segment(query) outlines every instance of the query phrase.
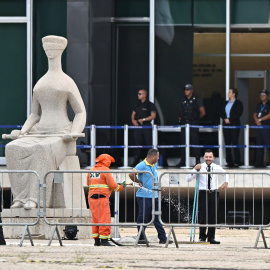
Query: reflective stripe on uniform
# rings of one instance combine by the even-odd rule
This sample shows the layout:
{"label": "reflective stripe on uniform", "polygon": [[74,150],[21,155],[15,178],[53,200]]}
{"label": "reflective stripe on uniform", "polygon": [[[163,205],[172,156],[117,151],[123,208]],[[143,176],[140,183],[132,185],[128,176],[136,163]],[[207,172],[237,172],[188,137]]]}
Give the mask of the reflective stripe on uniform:
{"label": "reflective stripe on uniform", "polygon": [[110,239],[112,237],[109,235],[107,236],[101,235],[98,237],[101,239]]}
{"label": "reflective stripe on uniform", "polygon": [[113,191],[118,191],[120,187],[120,185],[118,185],[116,189]]}
{"label": "reflective stripe on uniform", "polygon": [[107,185],[98,184],[96,185],[89,185],[89,188],[109,188],[109,186]]}
{"label": "reflective stripe on uniform", "polygon": [[97,232],[96,234],[92,234],[93,239],[94,238],[98,238],[99,236],[99,234]]}

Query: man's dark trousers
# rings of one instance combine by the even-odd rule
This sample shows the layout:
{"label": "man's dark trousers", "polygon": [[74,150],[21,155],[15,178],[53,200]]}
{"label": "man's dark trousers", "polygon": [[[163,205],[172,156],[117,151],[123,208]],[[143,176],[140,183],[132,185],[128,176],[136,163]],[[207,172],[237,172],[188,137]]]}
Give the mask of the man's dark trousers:
{"label": "man's dark trousers", "polygon": [[[6,245],[6,241],[5,241],[3,233],[3,229],[1,225],[0,227],[0,245]],[[2,222],[1,216],[0,215],[0,225]]]}
{"label": "man's dark trousers", "polygon": [[[270,145],[270,129],[257,129],[256,144],[259,145]],[[258,148],[257,151],[257,159],[256,163],[257,165],[261,165],[263,163],[264,153],[264,148]],[[270,148],[267,148],[268,156],[270,161]]]}
{"label": "man's dark trousers", "polygon": [[[225,145],[238,145],[238,141],[240,130],[241,129],[228,129],[224,128],[223,130]],[[232,149],[230,148],[226,148],[226,161],[228,165],[233,165],[233,161],[237,164],[239,165],[240,161],[240,149],[238,148],[233,148],[234,154],[234,158],[233,160],[232,153]]]}
{"label": "man's dark trousers", "polygon": [[[217,190],[213,192],[209,193],[211,192],[204,190],[200,190],[199,193],[199,224],[216,224],[217,222],[217,215],[219,203],[219,193]],[[208,229],[208,233],[206,236],[206,227],[200,227],[200,231],[199,238],[205,241],[208,236],[208,241],[215,239],[215,227],[209,227]]]}
{"label": "man's dark trousers", "polygon": [[[135,145],[152,145],[152,128],[137,128],[139,129],[134,129],[134,139]],[[135,148],[134,153],[135,158],[137,158],[137,159],[145,157],[146,156],[141,153],[143,152],[141,148]],[[136,160],[137,163],[140,160]]]}
{"label": "man's dark trousers", "polygon": [[[139,212],[138,216],[137,221],[138,224],[143,223],[147,223],[151,221],[152,207],[152,198],[137,197],[138,208]],[[154,224],[155,227],[158,233],[158,237],[160,240],[164,240],[166,239],[166,235],[165,231],[163,227],[159,221],[158,215],[155,215]],[[155,198],[155,211],[158,211],[158,198]],[[144,240],[143,234],[141,234],[139,240]],[[140,227],[138,225],[138,232]],[[146,229],[146,227],[143,228]]]}

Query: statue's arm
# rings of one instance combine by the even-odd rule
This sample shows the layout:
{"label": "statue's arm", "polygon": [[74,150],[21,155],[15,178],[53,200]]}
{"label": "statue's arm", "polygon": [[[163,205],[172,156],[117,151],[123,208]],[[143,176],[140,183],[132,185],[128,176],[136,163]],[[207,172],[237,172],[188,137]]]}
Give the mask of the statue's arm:
{"label": "statue's arm", "polygon": [[70,91],[69,94],[69,98],[68,100],[75,114],[72,125],[71,133],[79,133],[83,131],[85,127],[86,121],[86,112],[84,104],[79,91],[77,87],[74,82],[74,84],[73,91]]}
{"label": "statue's arm", "polygon": [[39,103],[34,94],[33,96],[32,107],[32,111],[30,115],[24,124],[21,130],[21,134],[23,134],[28,133],[37,122],[39,122],[41,115],[41,108]]}

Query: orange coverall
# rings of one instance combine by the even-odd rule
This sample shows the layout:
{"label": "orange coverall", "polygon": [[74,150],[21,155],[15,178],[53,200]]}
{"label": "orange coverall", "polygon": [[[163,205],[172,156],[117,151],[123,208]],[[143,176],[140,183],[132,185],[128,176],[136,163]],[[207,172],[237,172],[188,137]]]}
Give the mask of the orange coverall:
{"label": "orange coverall", "polygon": [[[95,173],[94,170],[101,171],[110,171],[109,167],[112,160],[114,163],[114,159],[110,155],[104,154],[98,157],[95,161],[98,162],[91,170],[91,171],[87,176],[87,184],[89,187],[88,199],[89,205],[92,215],[92,223],[111,223],[111,215],[109,202],[109,198],[113,190],[118,192],[122,190],[123,186],[116,183],[112,177],[111,173]],[[111,238],[110,234],[111,230],[111,226],[92,226],[92,234],[93,238],[107,239]],[[101,198],[96,198],[98,194]],[[94,195],[95,198],[90,198]]]}

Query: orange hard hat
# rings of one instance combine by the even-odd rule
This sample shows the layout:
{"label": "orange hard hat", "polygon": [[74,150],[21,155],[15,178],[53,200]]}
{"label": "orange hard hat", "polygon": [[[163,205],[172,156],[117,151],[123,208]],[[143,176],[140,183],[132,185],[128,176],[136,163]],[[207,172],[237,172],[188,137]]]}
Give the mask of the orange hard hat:
{"label": "orange hard hat", "polygon": [[96,161],[94,162],[106,164],[106,166],[109,162],[109,166],[111,162],[115,162],[115,159],[113,157],[108,154],[102,154],[94,160]]}

